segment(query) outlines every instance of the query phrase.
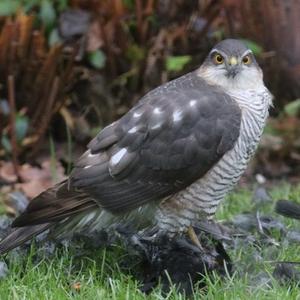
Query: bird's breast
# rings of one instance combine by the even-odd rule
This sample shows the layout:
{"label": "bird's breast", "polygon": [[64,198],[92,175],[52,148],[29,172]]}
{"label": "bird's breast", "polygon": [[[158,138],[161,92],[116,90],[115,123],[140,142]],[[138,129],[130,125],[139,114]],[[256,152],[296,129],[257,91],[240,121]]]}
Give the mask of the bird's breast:
{"label": "bird's breast", "polygon": [[[267,118],[270,99],[266,98],[271,97],[269,93],[256,93],[252,92],[246,99],[244,93],[242,98],[237,100],[242,110],[242,117],[239,137],[232,150],[228,151],[213,168],[208,171],[204,176],[183,190],[179,192],[162,206],[158,218],[160,218],[159,223],[167,230],[171,230],[170,228],[181,227],[188,226],[194,222],[203,215],[208,218],[213,217],[220,202],[238,181],[245,170],[249,160],[255,152]],[[171,208],[179,206],[183,208],[179,211],[175,211]]]}

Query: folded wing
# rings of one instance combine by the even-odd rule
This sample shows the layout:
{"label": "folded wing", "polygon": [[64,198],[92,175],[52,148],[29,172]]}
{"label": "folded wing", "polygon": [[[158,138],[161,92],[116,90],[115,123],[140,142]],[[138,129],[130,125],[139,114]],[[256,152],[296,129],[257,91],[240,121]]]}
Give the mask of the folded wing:
{"label": "folded wing", "polygon": [[131,110],[119,120],[102,130],[89,144],[89,149],[81,158],[76,165],[70,178],[71,187],[78,189],[92,196],[103,207],[114,213],[120,213],[128,211],[150,201],[158,200],[177,192],[203,176],[228,150],[232,149],[239,135],[241,112],[236,102],[220,90],[210,87],[192,72],[184,77],[171,82],[149,93]]}

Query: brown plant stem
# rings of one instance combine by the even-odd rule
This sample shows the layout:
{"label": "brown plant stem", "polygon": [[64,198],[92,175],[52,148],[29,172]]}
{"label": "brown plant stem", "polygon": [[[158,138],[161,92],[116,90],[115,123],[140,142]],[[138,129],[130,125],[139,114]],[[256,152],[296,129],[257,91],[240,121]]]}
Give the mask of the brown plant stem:
{"label": "brown plant stem", "polygon": [[53,115],[53,106],[55,105],[55,101],[57,96],[60,82],[60,77],[56,76],[53,81],[50,91],[49,97],[48,98],[46,102],[45,100],[45,111],[50,112],[45,115],[44,116],[40,124],[39,123],[39,127],[36,131],[36,135],[37,137],[35,146],[31,153],[30,157],[34,157],[40,148],[42,143],[42,139],[45,133],[50,122],[51,118]]}
{"label": "brown plant stem", "polygon": [[19,167],[18,156],[18,149],[16,133],[16,116],[15,95],[15,90],[14,86],[15,86],[14,80],[14,76],[12,75],[8,75],[8,80],[7,78],[8,84],[8,98],[10,106],[10,136],[12,151],[12,160],[15,174],[16,174],[18,181],[20,181]]}

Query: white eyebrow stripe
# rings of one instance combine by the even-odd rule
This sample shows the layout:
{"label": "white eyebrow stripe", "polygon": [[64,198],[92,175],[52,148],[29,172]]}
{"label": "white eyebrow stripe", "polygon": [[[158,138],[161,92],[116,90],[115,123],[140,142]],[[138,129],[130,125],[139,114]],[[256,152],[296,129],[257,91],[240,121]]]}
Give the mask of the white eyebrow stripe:
{"label": "white eyebrow stripe", "polygon": [[214,48],[210,51],[209,55],[213,54],[212,53],[216,52],[220,54],[224,57],[227,55],[221,50]]}
{"label": "white eyebrow stripe", "polygon": [[[210,51],[209,55],[210,55],[214,52],[220,53],[222,56],[226,56],[226,54],[221,50],[219,50],[215,48],[214,48]],[[247,49],[242,55],[242,57],[247,54],[253,54],[252,50],[251,49]]]}
{"label": "white eyebrow stripe", "polygon": [[249,49],[245,51],[242,55],[242,57],[248,54],[252,54],[253,53],[251,49]]}

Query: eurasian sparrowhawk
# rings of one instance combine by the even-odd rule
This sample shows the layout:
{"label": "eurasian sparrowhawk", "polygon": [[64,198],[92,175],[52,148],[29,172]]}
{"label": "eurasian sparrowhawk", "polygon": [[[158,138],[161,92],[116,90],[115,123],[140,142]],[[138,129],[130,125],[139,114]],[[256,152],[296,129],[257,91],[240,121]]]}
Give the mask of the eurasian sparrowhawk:
{"label": "eurasian sparrowhawk", "polygon": [[15,230],[0,243],[0,254],[10,250],[36,234],[50,227],[63,232],[85,228],[91,230],[110,227],[129,220],[140,230],[144,228],[153,228],[170,236],[184,232],[200,218],[212,218],[219,203],[239,180],[256,148],[265,124],[272,98],[264,84],[262,72],[256,61],[252,52],[240,40],[228,39],[217,44],[211,51],[203,63],[197,70],[160,86],[146,94],[133,108],[117,121],[106,127],[89,143],[88,149],[77,162],[68,180],[61,183],[47,190],[31,201],[26,210],[13,223]]}

